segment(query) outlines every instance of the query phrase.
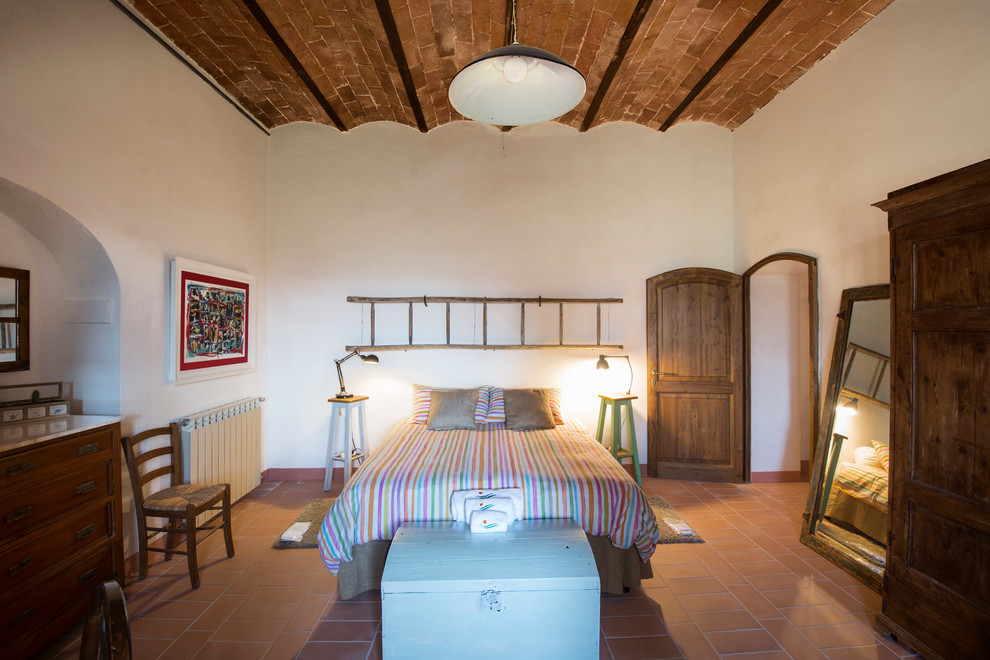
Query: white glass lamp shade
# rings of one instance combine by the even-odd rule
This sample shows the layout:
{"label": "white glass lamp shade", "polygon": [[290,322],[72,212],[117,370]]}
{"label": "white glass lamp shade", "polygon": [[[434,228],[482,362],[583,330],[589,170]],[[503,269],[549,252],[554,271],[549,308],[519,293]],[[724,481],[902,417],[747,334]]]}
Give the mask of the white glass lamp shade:
{"label": "white glass lamp shade", "polygon": [[466,118],[482,123],[500,126],[511,126],[533,124],[557,118],[575,107],[585,95],[586,83],[581,73],[558,57],[544,50],[518,44],[514,44],[490,51],[472,62],[455,76],[449,87],[449,98],[454,109]]}

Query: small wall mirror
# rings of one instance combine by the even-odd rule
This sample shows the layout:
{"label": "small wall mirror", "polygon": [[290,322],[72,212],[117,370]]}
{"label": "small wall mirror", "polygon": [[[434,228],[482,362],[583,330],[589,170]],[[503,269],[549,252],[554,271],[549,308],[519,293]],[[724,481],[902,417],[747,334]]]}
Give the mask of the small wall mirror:
{"label": "small wall mirror", "polygon": [[809,498],[801,538],[802,542],[852,574],[876,591],[881,592],[886,562],[890,378],[890,285],[876,285],[845,290],[842,296],[819,436],[811,477]]}
{"label": "small wall mirror", "polygon": [[0,372],[28,370],[29,366],[29,271],[0,266]]}

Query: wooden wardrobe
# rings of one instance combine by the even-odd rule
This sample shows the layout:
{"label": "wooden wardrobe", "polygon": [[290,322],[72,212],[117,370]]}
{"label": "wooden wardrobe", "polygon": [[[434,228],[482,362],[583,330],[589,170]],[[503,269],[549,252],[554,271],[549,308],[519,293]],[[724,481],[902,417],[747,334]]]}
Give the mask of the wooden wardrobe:
{"label": "wooden wardrobe", "polygon": [[928,658],[990,657],[990,160],[891,193],[878,207],[888,213],[891,244],[892,349],[890,482],[889,499],[890,531],[882,610],[875,625]]}

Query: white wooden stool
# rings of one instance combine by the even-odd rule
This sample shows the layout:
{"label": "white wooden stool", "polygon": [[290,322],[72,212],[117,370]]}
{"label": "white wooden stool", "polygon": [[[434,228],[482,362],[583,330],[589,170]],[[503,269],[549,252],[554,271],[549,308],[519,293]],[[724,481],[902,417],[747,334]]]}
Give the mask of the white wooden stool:
{"label": "white wooden stool", "polygon": [[[324,491],[331,491],[334,465],[338,461],[343,463],[345,484],[349,480],[354,462],[362,463],[366,455],[366,446],[364,425],[365,421],[365,401],[370,397],[364,396],[352,396],[345,398],[331,398],[327,400],[332,403],[332,410],[330,424],[324,485]],[[351,413],[353,408],[357,408],[358,420],[356,443],[352,434]],[[339,416],[343,416],[343,433],[337,433],[338,420]]]}

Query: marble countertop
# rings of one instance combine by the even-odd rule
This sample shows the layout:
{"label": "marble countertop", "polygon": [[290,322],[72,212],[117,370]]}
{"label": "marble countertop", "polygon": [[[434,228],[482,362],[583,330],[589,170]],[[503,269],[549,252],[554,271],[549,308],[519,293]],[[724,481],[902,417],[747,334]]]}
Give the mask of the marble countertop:
{"label": "marble countertop", "polygon": [[0,425],[0,453],[33,445],[77,433],[94,429],[121,421],[126,418],[119,416],[84,415],[72,415],[61,417],[49,418],[11,424]]}

